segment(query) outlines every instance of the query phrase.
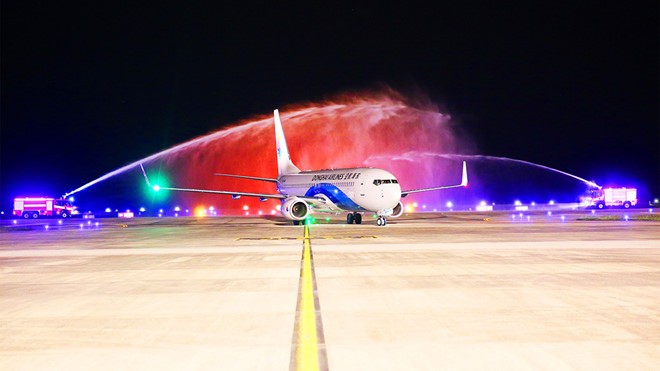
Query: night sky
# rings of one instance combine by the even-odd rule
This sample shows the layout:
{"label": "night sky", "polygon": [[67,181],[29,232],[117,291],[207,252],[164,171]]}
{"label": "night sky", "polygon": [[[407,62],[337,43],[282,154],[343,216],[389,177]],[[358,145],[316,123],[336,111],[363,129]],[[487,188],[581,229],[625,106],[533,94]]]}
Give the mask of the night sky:
{"label": "night sky", "polygon": [[82,3],[3,1],[1,17],[1,128],[0,192],[5,210],[13,197],[33,193],[58,196],[123,165],[228,124],[298,102],[318,101],[351,91],[370,91],[388,86],[407,96],[425,96],[454,118],[473,139],[477,153],[516,158],[558,168],[601,183],[634,184],[647,189],[649,194],[660,197],[659,2],[655,1],[486,2],[456,2],[452,5],[362,5],[270,6],[230,5],[196,6],[183,1],[176,5],[135,5],[131,2]]}

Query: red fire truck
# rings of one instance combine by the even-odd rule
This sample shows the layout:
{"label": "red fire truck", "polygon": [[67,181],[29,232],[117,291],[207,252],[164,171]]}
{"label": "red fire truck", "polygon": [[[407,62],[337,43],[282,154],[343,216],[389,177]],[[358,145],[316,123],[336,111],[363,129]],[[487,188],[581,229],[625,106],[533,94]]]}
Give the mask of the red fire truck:
{"label": "red fire truck", "polygon": [[590,197],[587,198],[588,207],[594,207],[599,209],[603,209],[606,207],[622,207],[627,209],[637,204],[637,190],[634,188],[605,188],[603,189],[598,189],[590,191]]}
{"label": "red fire truck", "polygon": [[23,197],[14,199],[14,206],[13,215],[27,219],[31,218],[35,219],[41,216],[58,216],[62,218],[67,218],[76,213],[76,208],[69,200],[63,199],[58,199],[43,197]]}

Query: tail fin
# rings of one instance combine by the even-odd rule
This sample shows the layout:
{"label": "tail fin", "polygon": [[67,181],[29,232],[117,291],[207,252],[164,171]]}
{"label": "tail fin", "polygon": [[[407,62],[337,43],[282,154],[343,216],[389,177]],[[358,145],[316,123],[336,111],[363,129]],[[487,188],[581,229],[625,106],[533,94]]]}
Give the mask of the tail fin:
{"label": "tail fin", "polygon": [[293,163],[290,156],[283,131],[282,126],[280,119],[278,110],[276,109],[274,112],[275,132],[276,140],[277,155],[278,171],[278,177],[283,175],[292,174],[300,172],[300,171]]}

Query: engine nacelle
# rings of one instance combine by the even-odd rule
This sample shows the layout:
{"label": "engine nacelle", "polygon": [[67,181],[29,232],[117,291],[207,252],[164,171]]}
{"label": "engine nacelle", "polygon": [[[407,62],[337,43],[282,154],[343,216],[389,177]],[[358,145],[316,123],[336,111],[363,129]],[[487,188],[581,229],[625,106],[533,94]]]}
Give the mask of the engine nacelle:
{"label": "engine nacelle", "polygon": [[397,205],[394,208],[391,215],[390,216],[391,218],[395,218],[401,216],[403,213],[404,209],[403,205],[401,201],[399,201]]}
{"label": "engine nacelle", "polygon": [[296,221],[300,221],[306,219],[309,214],[310,209],[307,203],[303,200],[299,198],[295,197],[291,197],[284,200],[282,204],[281,211],[282,215],[288,219]]}

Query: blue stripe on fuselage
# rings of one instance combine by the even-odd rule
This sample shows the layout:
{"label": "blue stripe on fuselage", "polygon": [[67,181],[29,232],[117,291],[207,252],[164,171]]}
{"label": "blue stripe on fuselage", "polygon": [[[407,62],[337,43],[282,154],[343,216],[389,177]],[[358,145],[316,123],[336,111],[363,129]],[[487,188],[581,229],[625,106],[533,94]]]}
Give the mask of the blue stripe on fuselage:
{"label": "blue stripe on fuselage", "polygon": [[304,197],[313,197],[319,194],[323,194],[331,201],[336,205],[342,209],[346,210],[355,211],[362,211],[366,210],[357,204],[349,197],[335,185],[328,183],[320,183],[309,188]]}

